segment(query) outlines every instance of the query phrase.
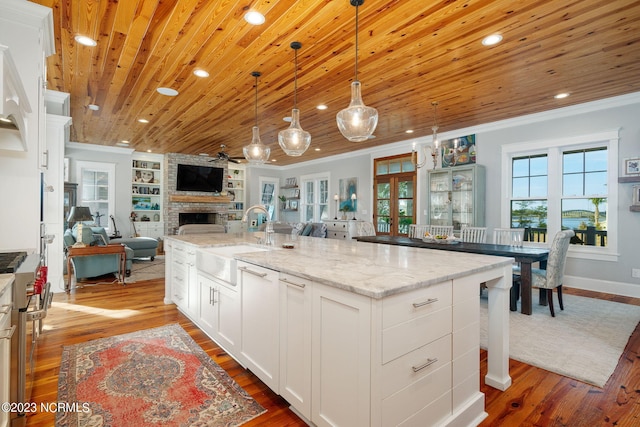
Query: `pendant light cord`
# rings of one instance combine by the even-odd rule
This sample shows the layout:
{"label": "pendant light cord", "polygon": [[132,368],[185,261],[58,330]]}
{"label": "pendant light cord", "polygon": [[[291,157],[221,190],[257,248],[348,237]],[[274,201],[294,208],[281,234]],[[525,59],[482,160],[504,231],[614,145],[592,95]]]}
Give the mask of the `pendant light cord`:
{"label": "pendant light cord", "polygon": [[297,109],[297,71],[298,67],[297,56],[297,49],[294,49],[295,55],[295,61],[294,80],[294,108]]}
{"label": "pendant light cord", "polygon": [[255,76],[255,126],[258,127],[258,76]]}
{"label": "pendant light cord", "polygon": [[356,52],[355,59],[355,81],[358,81],[358,36],[359,22],[358,15],[359,2],[357,2],[355,8],[356,6],[356,25],[355,44],[355,48]]}

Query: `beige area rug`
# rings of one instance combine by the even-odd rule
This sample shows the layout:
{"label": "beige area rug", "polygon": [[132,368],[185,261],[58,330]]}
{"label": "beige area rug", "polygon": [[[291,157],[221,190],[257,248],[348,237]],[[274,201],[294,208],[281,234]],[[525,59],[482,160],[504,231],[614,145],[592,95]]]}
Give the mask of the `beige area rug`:
{"label": "beige area rug", "polygon": [[152,261],[148,258],[134,259],[132,263],[132,271],[130,276],[125,279],[125,283],[134,283],[140,281],[163,278],[165,274],[165,259],[164,255],[159,255]]}
{"label": "beige area rug", "polygon": [[[531,316],[524,315],[519,312],[510,312],[510,347],[509,354],[510,358],[597,386],[602,388],[614,371],[631,335],[640,321],[640,306],[631,305],[571,295],[563,295],[564,311],[559,310],[556,296],[554,294],[556,317],[551,317],[548,306],[540,306],[537,302],[537,290],[534,294],[533,312]],[[487,349],[487,297],[482,297],[481,302],[481,347]]]}

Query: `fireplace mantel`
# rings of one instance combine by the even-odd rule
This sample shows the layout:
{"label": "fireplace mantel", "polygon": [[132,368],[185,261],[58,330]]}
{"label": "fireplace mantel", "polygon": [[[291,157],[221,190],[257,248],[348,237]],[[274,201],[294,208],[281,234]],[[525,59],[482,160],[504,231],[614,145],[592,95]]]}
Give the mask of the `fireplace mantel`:
{"label": "fireplace mantel", "polygon": [[173,194],[169,194],[169,202],[186,203],[222,203],[220,204],[228,203],[232,200],[227,196],[209,196],[189,195]]}

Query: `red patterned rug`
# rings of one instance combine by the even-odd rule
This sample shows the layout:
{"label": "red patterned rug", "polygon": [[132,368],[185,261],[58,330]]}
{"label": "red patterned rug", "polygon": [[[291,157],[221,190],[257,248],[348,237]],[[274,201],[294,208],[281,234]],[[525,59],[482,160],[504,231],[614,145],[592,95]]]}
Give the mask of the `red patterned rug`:
{"label": "red patterned rug", "polygon": [[64,347],[58,385],[58,402],[65,402],[74,410],[57,413],[56,426],[75,427],[79,426],[104,427],[139,426],[238,426],[267,411],[249,395],[218,365],[208,356],[178,324],[165,326]]}

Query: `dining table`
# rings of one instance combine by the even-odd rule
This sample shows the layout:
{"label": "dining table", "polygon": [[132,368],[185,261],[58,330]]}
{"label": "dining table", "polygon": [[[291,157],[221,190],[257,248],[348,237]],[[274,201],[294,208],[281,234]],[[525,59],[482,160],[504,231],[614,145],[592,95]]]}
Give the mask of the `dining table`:
{"label": "dining table", "polygon": [[[532,311],[532,263],[540,262],[540,269],[545,269],[549,253],[549,249],[530,246],[501,245],[490,243],[481,243],[465,242],[457,240],[444,242],[427,241],[417,238],[412,238],[401,236],[380,235],[376,236],[360,236],[354,237],[357,241],[384,244],[414,247],[420,248],[499,256],[510,257],[514,258],[515,262],[520,263],[521,314],[531,315]],[[546,299],[541,297],[540,304],[546,304]],[[512,303],[512,311],[515,309]]]}

